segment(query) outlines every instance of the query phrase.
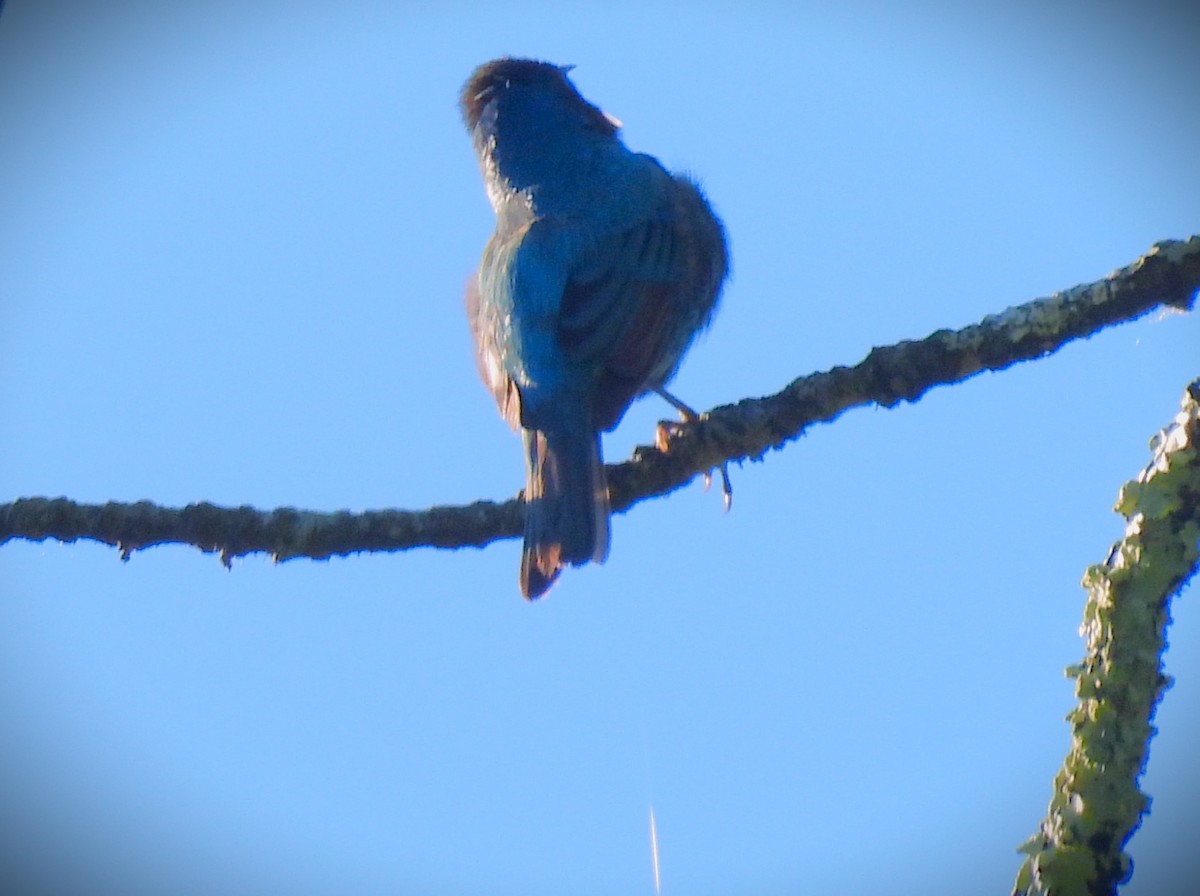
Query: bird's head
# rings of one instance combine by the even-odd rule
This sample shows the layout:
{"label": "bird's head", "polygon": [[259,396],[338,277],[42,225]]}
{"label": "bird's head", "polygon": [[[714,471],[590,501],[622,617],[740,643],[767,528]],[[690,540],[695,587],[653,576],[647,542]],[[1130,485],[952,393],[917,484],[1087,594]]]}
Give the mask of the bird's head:
{"label": "bird's head", "polygon": [[560,66],[537,60],[505,57],[487,63],[476,69],[461,91],[460,104],[464,120],[469,131],[476,132],[481,128],[488,134],[504,138],[510,136],[530,136],[563,129],[586,132],[605,137],[614,136],[621,123],[586,100],[566,76],[573,66]]}

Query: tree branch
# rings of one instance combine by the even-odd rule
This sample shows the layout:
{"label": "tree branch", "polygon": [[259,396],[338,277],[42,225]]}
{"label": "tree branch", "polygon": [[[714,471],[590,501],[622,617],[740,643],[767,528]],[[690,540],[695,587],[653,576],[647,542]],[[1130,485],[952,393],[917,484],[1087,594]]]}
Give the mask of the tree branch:
{"label": "tree branch", "polygon": [[[607,468],[612,508],[622,513],[643,499],[671,492],[702,473],[729,461],[756,460],[799,436],[814,423],[831,421],[849,408],[870,404],[891,407],[902,401],[914,402],[934,386],[959,382],[985,370],[999,370],[1021,361],[1044,357],[1069,342],[1161,307],[1190,310],[1200,287],[1200,237],[1162,243],[1130,265],[1101,280],[1017,306],[959,330],[940,330],[923,339],[872,350],[861,363],[799,378],[775,395],[720,407],[670,432],[662,447],[637,447],[631,460]],[[226,508],[204,503],[169,509],[147,502],[82,505],[68,499],[22,498],[0,508],[0,544],[12,539],[72,541],[87,538],[118,547],[124,560],[137,550],[165,543],[188,544],[220,555],[223,563],[248,553],[265,552],[278,561],[301,557],[321,559],[364,551],[393,551],[419,547],[480,547],[499,539],[517,537],[523,529],[520,497],[501,503],[482,501],[459,507],[437,507],[422,511],[319,512],[285,508],[265,512],[251,507]]]}
{"label": "tree branch", "polygon": [[1089,567],[1082,582],[1088,593],[1081,630],[1086,637],[1086,657],[1066,670],[1076,681],[1077,706],[1069,715],[1074,742],[1054,783],[1054,793],[1039,832],[1020,848],[1026,855],[1013,890],[1014,896],[1116,896],[1118,885],[1130,879],[1133,864],[1123,850],[1151,802],[1137,784],[1146,763],[1155,709],[1171,679],[1161,671],[1171,598],[1179,593],[1200,564],[1200,381],[1190,383],[1175,422],[1152,441],[1153,461],[1138,477],[1122,487],[1115,510],[1127,518],[1125,537],[1111,549],[1105,563]]}

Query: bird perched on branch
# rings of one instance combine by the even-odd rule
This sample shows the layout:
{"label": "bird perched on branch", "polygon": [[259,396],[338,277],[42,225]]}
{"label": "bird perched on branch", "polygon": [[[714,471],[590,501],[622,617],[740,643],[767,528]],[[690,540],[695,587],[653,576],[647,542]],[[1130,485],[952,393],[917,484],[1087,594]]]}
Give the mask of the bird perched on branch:
{"label": "bird perched on branch", "polygon": [[461,91],[460,104],[497,222],[478,271],[467,288],[467,310],[482,376],[505,420],[522,434],[526,458],[526,517],[519,587],[527,599],[544,594],[565,566],[605,560],[609,543],[609,507],[599,433],[615,428],[634,398],[649,391],[663,391],[696,334],[710,322],[729,266],[724,229],[695,182],[669,172],[654,157],[629,150],[618,136],[619,122],[585,100],[567,77],[569,68],[530,59],[500,58],[477,68]]}

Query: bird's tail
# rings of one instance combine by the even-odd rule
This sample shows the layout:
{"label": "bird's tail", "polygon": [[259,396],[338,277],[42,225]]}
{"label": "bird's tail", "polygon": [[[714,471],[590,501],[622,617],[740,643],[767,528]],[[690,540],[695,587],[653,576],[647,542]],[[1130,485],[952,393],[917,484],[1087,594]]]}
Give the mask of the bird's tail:
{"label": "bird's tail", "polygon": [[524,545],[520,574],[520,589],[526,598],[535,599],[549,588],[566,565],[580,565],[590,561],[603,562],[607,554],[609,539],[609,505],[598,433],[579,420],[579,425],[544,431],[525,429],[522,433],[527,455],[526,506]]}

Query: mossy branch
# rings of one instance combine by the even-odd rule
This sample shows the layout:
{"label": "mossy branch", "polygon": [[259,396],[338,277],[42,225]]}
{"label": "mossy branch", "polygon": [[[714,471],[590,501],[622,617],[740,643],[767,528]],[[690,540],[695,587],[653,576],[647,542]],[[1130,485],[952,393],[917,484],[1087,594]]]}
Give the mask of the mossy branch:
{"label": "mossy branch", "polygon": [[[1161,307],[1190,310],[1200,287],[1200,235],[1187,240],[1162,242],[1133,263],[1103,279],[1014,307],[959,330],[940,330],[923,339],[872,350],[861,363],[799,378],[776,394],[716,408],[696,422],[673,429],[661,447],[639,447],[630,461],[607,468],[612,507],[621,513],[645,498],[666,494],[724,462],[754,460],[798,437],[813,423],[832,421],[848,408],[873,404],[891,407],[902,401],[912,402],[937,385],[955,383],[982,372],[1045,356],[1072,341]],[[365,551],[394,551],[420,547],[477,547],[522,533],[522,504],[519,496],[506,502],[481,501],[467,506],[410,511],[322,512],[289,508],[261,510],[248,506],[229,508],[203,503],[168,509],[147,501],[86,506],[65,498],[23,498],[0,507],[0,544],[12,539],[69,541],[89,539],[116,546],[124,559],[138,550],[165,543],[187,544],[220,555],[223,561],[261,551],[279,560],[303,557],[319,559]]]}
{"label": "mossy branch", "polygon": [[1137,783],[1146,763],[1156,707],[1171,679],[1161,671],[1170,601],[1196,572],[1200,554],[1200,382],[1199,378],[1187,388],[1182,409],[1171,425],[1152,439],[1153,461],[1138,477],[1122,487],[1115,510],[1128,520],[1124,538],[1111,548],[1106,562],[1088,568],[1082,582],[1088,593],[1081,630],[1086,640],[1086,657],[1066,672],[1076,680],[1077,706],[1069,715],[1074,742],[1057,777],[1048,813],[1037,834],[1020,848],[1026,855],[1013,891],[1021,896],[1111,896],[1132,874],[1132,863],[1123,850],[1150,804]]}

